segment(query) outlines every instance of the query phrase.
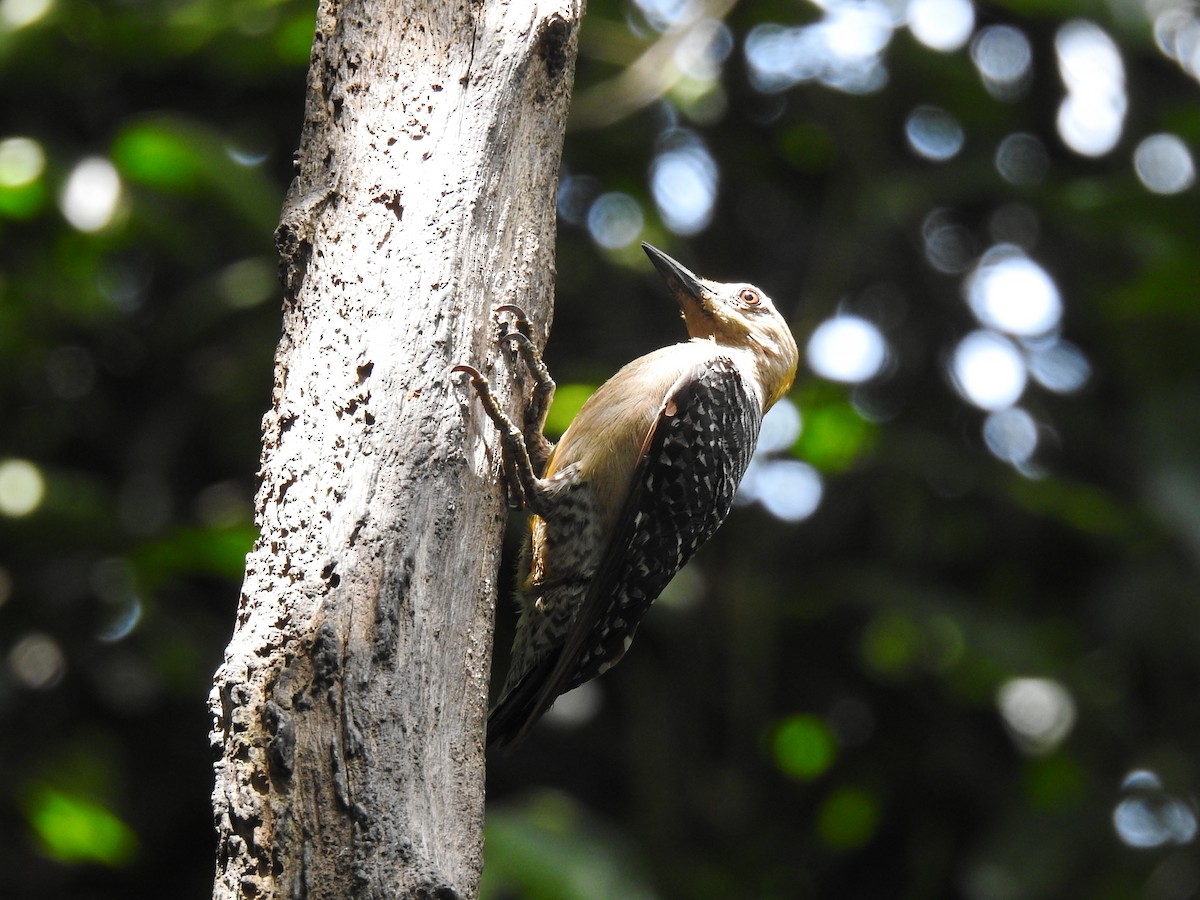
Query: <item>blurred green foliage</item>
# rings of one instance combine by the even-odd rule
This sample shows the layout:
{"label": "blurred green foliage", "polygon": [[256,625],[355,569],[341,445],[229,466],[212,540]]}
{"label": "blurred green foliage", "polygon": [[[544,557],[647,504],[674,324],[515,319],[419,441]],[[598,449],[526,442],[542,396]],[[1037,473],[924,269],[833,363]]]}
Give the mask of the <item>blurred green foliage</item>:
{"label": "blurred green foliage", "polygon": [[[730,55],[697,67],[703,46],[670,46],[659,99],[639,106],[622,74],[660,39],[645,4],[591,0],[563,169],[587,202],[562,206],[556,316],[547,358],[561,386],[549,427],[560,434],[592,389],[623,363],[683,331],[634,242],[605,251],[587,228],[587,203],[604,192],[625,192],[645,215],[639,234],[710,278],[754,280],[776,298],[804,347],[816,326],[838,312],[872,320],[889,346],[884,372],[864,384],[836,384],[803,370],[792,396],[803,425],[785,455],[813,467],[820,501],[803,521],[785,522],[745,502],[641,627],[635,650],[592,690],[588,715],[549,721],[521,748],[491,765],[485,897],[557,897],[1192,898],[1200,889],[1195,836],[1200,728],[1191,687],[1200,681],[1200,302],[1200,214],[1194,186],[1170,197],[1147,191],[1130,161],[1143,136],[1165,131],[1200,149],[1197,82],[1156,46],[1154,26],[1141,6],[1024,0],[979,7],[976,26],[1012,25],[1028,37],[1034,69],[1021,94],[998,100],[985,89],[968,48],[937,53],[897,28],[883,53],[886,82],[859,95],[807,81],[773,92],[752,85],[744,49],[756,26],[816,24],[824,14],[812,4],[740,3],[725,13]],[[243,557],[252,542],[251,499],[279,319],[271,238],[300,129],[313,6],[289,0],[5,3],[0,4],[0,466],[0,854],[8,895],[23,898],[209,896],[212,865],[207,690],[233,623]],[[1082,350],[1092,373],[1080,391],[1060,392],[1030,382],[1019,403],[1036,425],[1036,454],[1015,466],[988,452],[983,413],[958,394],[947,368],[958,340],[980,325],[964,301],[964,280],[981,252],[1016,233],[1063,294],[1062,336]],[[1120,143],[1095,159],[1073,153],[1058,136],[1057,35],[1070,16],[1090,17],[1113,37],[1124,61],[1128,108]],[[674,146],[703,147],[717,176],[711,223],[687,237],[672,232],[651,196],[655,162]],[[963,149],[942,163],[919,157],[904,137],[908,113],[931,103],[962,125]],[[1014,131],[1035,136],[1046,150],[1040,176],[1017,184],[997,173],[997,148]],[[930,223],[951,227],[960,262],[930,256]],[[72,206],[71,183],[90,159],[92,208]],[[513,624],[505,603],[497,629],[500,666]]]}
{"label": "blurred green foliage", "polygon": [[553,440],[564,433],[571,422],[595,389],[596,385],[575,383],[557,384],[552,405],[547,416],[546,433]]}
{"label": "blurred green foliage", "polygon": [[136,836],[128,826],[104,807],[85,799],[48,788],[34,791],[27,805],[27,816],[40,841],[43,852],[51,858],[66,863],[94,863],[114,867],[126,866],[134,855],[137,844]]}
{"label": "blurred green foliage", "polygon": [[781,772],[799,780],[806,781],[820,776],[829,768],[836,754],[836,738],[826,721],[821,717],[801,714],[789,717],[779,724],[772,742],[776,764]]}

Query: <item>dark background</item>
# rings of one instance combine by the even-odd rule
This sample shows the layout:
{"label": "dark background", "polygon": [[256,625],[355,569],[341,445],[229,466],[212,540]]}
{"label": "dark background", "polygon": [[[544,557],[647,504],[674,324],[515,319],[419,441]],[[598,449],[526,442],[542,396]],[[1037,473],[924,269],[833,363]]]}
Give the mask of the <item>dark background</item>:
{"label": "dark background", "polygon": [[[1144,138],[1164,132],[1197,147],[1200,26],[1188,7],[1013,0],[976,9],[972,39],[935,51],[902,24],[906,3],[741,3],[716,24],[724,6],[590,1],[565,152],[556,321],[547,357],[562,387],[557,423],[621,363],[683,334],[670,300],[636,247],[644,238],[716,280],[752,280],[776,298],[804,349],[822,321],[852,314],[888,347],[881,370],[864,382],[833,381],[803,366],[792,396],[803,430],[779,437],[727,523],[646,619],[633,652],[591,692],[571,697],[522,748],[490,766],[486,897],[1131,898],[1200,897],[1196,841],[1200,659],[1200,371],[1200,220],[1195,187],[1155,193],[1133,165]],[[208,897],[212,867],[207,690],[230,632],[242,566],[280,306],[271,239],[299,132],[313,9],[290,0],[4,3],[0,4],[0,854],[6,896],[40,898]],[[990,333],[1023,373],[1057,347],[1058,372],[988,411],[949,372],[960,340],[987,325],[965,300],[965,287],[989,246],[1017,244],[1060,292],[1063,313],[1044,334]],[[1108,35],[1120,58],[1087,70],[1082,86],[1124,114],[1111,150],[1079,154],[1057,127],[1070,35]],[[1012,27],[1032,64],[1006,85],[985,80],[992,27]],[[935,162],[905,137],[911,113],[927,105],[953,152]],[[660,53],[658,101],[633,104],[626,71],[643,52]],[[673,152],[692,175],[656,204],[653,178]],[[762,73],[787,40],[809,44],[773,82]],[[691,225],[671,218],[709,184],[715,202]],[[1017,132],[1030,150],[1022,167],[997,149]],[[506,603],[498,638],[502,665],[512,625]],[[100,204],[92,223],[78,220],[79,197]],[[105,207],[103,181],[116,173],[121,194]]]}

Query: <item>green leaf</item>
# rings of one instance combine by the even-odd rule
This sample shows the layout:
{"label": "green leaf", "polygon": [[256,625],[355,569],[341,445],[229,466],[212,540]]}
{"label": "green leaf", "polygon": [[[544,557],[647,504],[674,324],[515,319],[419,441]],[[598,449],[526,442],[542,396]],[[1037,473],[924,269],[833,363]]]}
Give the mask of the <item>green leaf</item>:
{"label": "green leaf", "polygon": [[587,400],[596,389],[596,385],[576,383],[569,383],[557,386],[552,406],[548,415],[545,429],[548,435],[561,437]]}
{"label": "green leaf", "polygon": [[0,214],[15,219],[28,219],[37,214],[45,204],[47,192],[44,184],[40,179],[16,186],[0,186]]}
{"label": "green leaf", "polygon": [[181,116],[158,115],[133,120],[115,136],[111,151],[112,159],[124,177],[135,183],[167,193],[216,199],[235,213],[256,232],[267,234],[273,230],[282,198],[264,170],[239,164],[230,156],[230,140],[217,130]]}
{"label": "green leaf", "polygon": [[837,389],[825,384],[813,384],[796,399],[803,419],[803,430],[793,449],[793,455],[807,462],[824,473],[833,474],[845,471],[870,450],[876,439],[879,428],[861,417]]}
{"label": "green leaf", "polygon": [[184,573],[207,573],[231,579],[239,578],[244,571],[245,559],[257,535],[257,531],[249,525],[239,525],[216,529],[179,529],[161,540],[143,546],[133,557],[136,566],[149,584],[153,585],[164,579]]}
{"label": "green leaf", "polygon": [[27,804],[27,818],[37,837],[43,852],[52,858],[67,863],[94,863],[114,867],[128,864],[136,853],[138,842],[132,829],[106,807],[82,797],[47,787],[41,787],[34,791]]}
{"label": "green leaf", "polygon": [[315,24],[312,10],[307,10],[288,20],[276,33],[274,41],[277,55],[281,62],[287,64],[302,65],[308,61],[312,48]]}
{"label": "green leaf", "polygon": [[113,144],[112,153],[115,164],[128,179],[161,189],[188,191],[197,188],[206,165],[203,147],[176,125],[161,121],[147,121],[134,124],[119,134]]}

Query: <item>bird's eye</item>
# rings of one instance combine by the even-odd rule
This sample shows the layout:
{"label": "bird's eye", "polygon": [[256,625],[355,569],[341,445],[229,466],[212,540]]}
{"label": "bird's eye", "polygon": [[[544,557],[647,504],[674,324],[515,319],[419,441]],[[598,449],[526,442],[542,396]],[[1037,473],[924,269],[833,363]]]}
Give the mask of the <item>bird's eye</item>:
{"label": "bird's eye", "polygon": [[759,305],[761,301],[760,295],[752,289],[746,288],[739,293],[739,298],[744,305],[748,307],[755,307]]}

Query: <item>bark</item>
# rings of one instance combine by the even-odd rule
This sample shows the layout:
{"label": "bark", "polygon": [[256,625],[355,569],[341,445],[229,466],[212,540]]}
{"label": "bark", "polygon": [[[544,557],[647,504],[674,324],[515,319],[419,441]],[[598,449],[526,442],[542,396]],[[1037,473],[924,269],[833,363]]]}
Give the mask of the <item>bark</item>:
{"label": "bark", "polygon": [[216,748],[217,898],[471,897],[476,894],[482,861],[483,743],[497,565],[504,515],[495,435],[449,367],[456,362],[484,363],[514,413],[532,385],[512,354],[497,349],[493,305],[518,302],[545,336],[552,301],[555,189],[583,0],[320,0],[298,169],[277,233],[285,291],[283,331],[277,352],[272,407],[263,421],[262,483],[255,502],[260,538],[249,555],[235,629],[211,695]]}

